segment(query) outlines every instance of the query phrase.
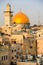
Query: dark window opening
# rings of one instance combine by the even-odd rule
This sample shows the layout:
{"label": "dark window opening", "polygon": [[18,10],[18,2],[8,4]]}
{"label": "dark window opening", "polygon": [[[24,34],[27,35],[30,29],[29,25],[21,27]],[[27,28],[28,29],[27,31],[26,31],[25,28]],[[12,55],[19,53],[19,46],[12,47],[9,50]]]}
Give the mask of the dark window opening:
{"label": "dark window opening", "polygon": [[4,59],[5,61],[5,57],[4,55]]}
{"label": "dark window opening", "polygon": [[13,54],[13,49],[12,52]]}
{"label": "dark window opening", "polygon": [[21,47],[23,45],[21,42]]}
{"label": "dark window opening", "polygon": [[1,33],[1,35],[4,35],[4,33]]}
{"label": "dark window opening", "polygon": [[10,35],[9,34],[9,36],[10,36]]}
{"label": "dark window opening", "polygon": [[3,61],[3,57],[2,55],[2,59]]}
{"label": "dark window opening", "polygon": [[15,25],[15,22],[14,23]]}
{"label": "dark window opening", "polygon": [[37,41],[36,39],[36,43],[37,45]]}
{"label": "dark window opening", "polygon": [[2,56],[2,60],[7,60],[7,56]]}
{"label": "dark window opening", "polygon": [[17,65],[17,63],[15,61],[14,63],[11,61],[10,65]]}
{"label": "dark window opening", "polygon": [[16,43],[16,41],[13,42]]}
{"label": "dark window opening", "polygon": [[7,57],[6,55],[6,59],[7,61]]}
{"label": "dark window opening", "polygon": [[16,53],[16,48],[15,51]]}
{"label": "dark window opening", "polygon": [[25,36],[23,34],[23,39],[25,39]]}
{"label": "dark window opening", "polygon": [[11,58],[14,59],[14,57]]}
{"label": "dark window opening", "polygon": [[40,38],[40,33],[39,36]]}
{"label": "dark window opening", "polygon": [[33,48],[31,45],[30,48]]}

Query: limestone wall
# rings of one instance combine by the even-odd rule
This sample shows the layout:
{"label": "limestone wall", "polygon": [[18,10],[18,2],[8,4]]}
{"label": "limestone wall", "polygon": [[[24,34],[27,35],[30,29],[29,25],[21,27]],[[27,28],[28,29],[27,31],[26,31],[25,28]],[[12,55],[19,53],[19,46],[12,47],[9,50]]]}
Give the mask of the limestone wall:
{"label": "limestone wall", "polygon": [[17,65],[36,65],[36,62],[17,62]]}

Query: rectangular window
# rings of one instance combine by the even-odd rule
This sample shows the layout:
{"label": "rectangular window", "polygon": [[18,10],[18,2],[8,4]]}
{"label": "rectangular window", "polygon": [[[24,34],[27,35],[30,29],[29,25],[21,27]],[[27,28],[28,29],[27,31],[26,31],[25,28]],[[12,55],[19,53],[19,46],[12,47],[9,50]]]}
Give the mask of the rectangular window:
{"label": "rectangular window", "polygon": [[2,62],[3,60],[3,55],[2,57]]}
{"label": "rectangular window", "polygon": [[7,60],[7,54],[6,56],[2,56],[2,61],[5,60]]}
{"label": "rectangular window", "polygon": [[6,59],[7,61],[7,57],[6,55]]}
{"label": "rectangular window", "polygon": [[5,61],[5,57],[4,55],[4,59]]}

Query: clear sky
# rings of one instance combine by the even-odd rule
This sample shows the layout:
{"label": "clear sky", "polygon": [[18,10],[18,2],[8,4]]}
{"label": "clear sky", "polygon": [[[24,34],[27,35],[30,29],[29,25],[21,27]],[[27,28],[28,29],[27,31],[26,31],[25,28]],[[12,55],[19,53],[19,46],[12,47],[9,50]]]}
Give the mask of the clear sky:
{"label": "clear sky", "polygon": [[[11,4],[11,8],[14,13],[12,14],[14,14],[20,11],[20,8],[22,12],[23,12],[29,17],[31,25],[38,24],[43,24],[43,0],[0,0],[0,26],[4,25],[4,13],[6,6],[7,3]],[[39,21],[40,19],[40,23]]]}

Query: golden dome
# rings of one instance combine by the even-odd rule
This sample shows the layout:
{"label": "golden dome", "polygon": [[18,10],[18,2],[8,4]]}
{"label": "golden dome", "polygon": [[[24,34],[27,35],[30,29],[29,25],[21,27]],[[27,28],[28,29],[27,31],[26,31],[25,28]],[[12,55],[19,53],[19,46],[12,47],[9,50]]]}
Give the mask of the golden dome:
{"label": "golden dome", "polygon": [[24,13],[20,12],[18,12],[14,17],[13,15],[12,22],[15,23],[19,24],[19,23],[21,24],[24,23],[22,24],[26,23],[30,23],[29,20],[29,19]]}

